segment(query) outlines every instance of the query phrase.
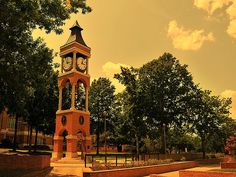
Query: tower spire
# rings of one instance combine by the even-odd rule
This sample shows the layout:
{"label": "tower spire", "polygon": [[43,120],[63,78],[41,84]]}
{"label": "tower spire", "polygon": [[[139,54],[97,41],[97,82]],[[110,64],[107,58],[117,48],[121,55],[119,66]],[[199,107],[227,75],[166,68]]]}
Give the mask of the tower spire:
{"label": "tower spire", "polygon": [[77,42],[87,47],[88,47],[83,39],[81,32],[83,29],[79,24],[77,20],[76,21],[72,27],[70,28],[71,32],[70,36],[65,45],[73,42]]}

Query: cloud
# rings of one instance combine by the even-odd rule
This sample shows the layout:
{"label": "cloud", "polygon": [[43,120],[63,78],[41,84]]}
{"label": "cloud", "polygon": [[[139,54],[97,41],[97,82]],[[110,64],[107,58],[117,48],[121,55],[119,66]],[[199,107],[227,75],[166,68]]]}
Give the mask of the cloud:
{"label": "cloud", "polygon": [[227,9],[226,11],[229,16],[230,21],[227,29],[227,33],[232,37],[236,39],[236,1],[234,1]]}
{"label": "cloud", "polygon": [[115,63],[108,61],[110,62],[107,62],[102,66],[103,72],[107,78],[109,78],[114,86],[116,87],[116,92],[119,93],[117,92],[121,92],[123,91],[125,87],[121,84],[119,82],[117,79],[114,79],[114,74],[119,73],[120,73],[120,68],[121,66],[126,67],[131,67],[128,65],[119,63]]}
{"label": "cloud", "polygon": [[197,8],[202,9],[208,12],[209,15],[211,15],[218,9],[220,9],[226,5],[227,5],[233,0],[194,0],[194,4]]}
{"label": "cloud", "polygon": [[230,111],[231,113],[231,117],[236,119],[236,91],[232,90],[225,90],[225,91],[221,93],[221,96],[226,98],[230,98],[228,97],[232,98],[232,107]]}
{"label": "cloud", "polygon": [[236,18],[235,20],[231,20],[229,25],[227,29],[227,33],[232,37],[236,39]]}
{"label": "cloud", "polygon": [[228,35],[236,39],[236,1],[234,0],[194,0],[194,4],[197,8],[202,9],[208,12],[208,15],[213,15],[213,14],[216,10],[221,9],[226,6],[227,6],[226,11],[226,13],[229,17],[229,24],[226,31],[227,31]]}
{"label": "cloud", "polygon": [[169,22],[168,31],[168,37],[172,39],[172,42],[175,48],[183,50],[196,50],[200,49],[205,41],[214,41],[215,39],[213,35],[213,33],[209,33],[206,35],[204,35],[204,30],[190,30],[186,29],[183,27],[179,27],[176,21],[174,20],[173,20]]}

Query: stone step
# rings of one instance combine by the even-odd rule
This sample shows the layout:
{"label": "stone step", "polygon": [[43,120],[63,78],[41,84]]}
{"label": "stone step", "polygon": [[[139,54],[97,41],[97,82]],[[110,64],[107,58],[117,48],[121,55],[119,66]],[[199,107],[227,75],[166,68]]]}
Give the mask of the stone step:
{"label": "stone step", "polygon": [[63,158],[57,161],[53,162],[54,163],[56,164],[57,163],[72,164],[84,164],[84,160],[80,159],[81,158],[71,159]]}

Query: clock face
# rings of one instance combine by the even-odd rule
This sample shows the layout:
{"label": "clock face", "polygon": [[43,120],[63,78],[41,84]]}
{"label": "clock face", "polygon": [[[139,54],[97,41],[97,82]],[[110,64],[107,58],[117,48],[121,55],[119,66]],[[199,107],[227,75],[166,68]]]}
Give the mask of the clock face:
{"label": "clock face", "polygon": [[72,67],[73,60],[72,57],[67,57],[63,58],[63,68],[65,71],[69,71]]}
{"label": "clock face", "polygon": [[87,64],[86,59],[82,58],[83,57],[78,57],[77,60],[77,66],[79,70],[83,72],[84,71],[86,70]]}

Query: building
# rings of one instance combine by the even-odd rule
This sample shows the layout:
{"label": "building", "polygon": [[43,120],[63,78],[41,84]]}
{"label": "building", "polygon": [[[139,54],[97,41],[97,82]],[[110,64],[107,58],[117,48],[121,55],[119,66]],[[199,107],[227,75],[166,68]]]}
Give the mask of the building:
{"label": "building", "polygon": [[[15,117],[8,114],[6,110],[5,110],[1,113],[0,114],[0,145],[4,139],[8,139],[9,140],[13,143],[14,136],[15,118]],[[19,147],[21,148],[25,146],[28,146],[29,142],[30,128],[27,123],[22,119],[24,118],[19,118],[18,122],[17,141]],[[46,145],[50,147],[51,150],[53,147],[53,137],[48,135],[44,135],[42,132],[38,132],[37,144],[40,145]],[[34,144],[35,140],[35,131],[33,128],[32,135],[32,145]]]}

